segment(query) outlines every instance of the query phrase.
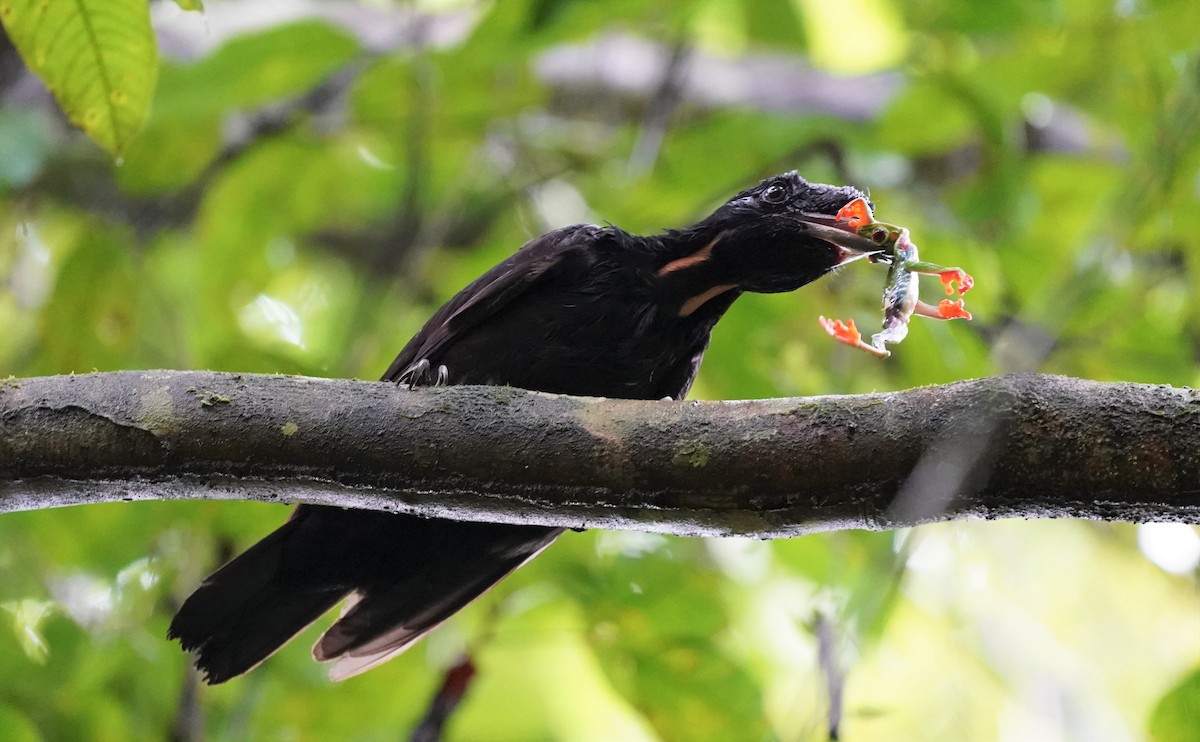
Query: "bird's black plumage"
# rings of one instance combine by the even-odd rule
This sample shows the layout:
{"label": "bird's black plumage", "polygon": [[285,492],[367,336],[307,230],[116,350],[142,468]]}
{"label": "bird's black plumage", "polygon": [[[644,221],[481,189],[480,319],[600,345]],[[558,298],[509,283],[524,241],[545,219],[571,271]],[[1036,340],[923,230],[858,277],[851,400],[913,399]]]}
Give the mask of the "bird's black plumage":
{"label": "bird's black plumage", "polygon": [[[863,194],[852,188],[810,184],[792,172],[766,180],[732,198],[707,218],[690,227],[644,238],[610,227],[579,225],[558,229],[533,240],[450,299],[402,350],[382,379],[409,384],[499,384],[555,393],[640,399],[683,398],[689,390],[715,323],[742,291],[790,292],[871,249],[850,232],[824,227],[840,207]],[[169,630],[190,651],[209,682],[221,682],[248,671],[347,595],[352,605],[313,647],[317,660],[336,660],[331,676],[349,676],[394,656],[551,543],[563,529],[465,522],[302,505],[284,525],[207,579],[182,606]]]}

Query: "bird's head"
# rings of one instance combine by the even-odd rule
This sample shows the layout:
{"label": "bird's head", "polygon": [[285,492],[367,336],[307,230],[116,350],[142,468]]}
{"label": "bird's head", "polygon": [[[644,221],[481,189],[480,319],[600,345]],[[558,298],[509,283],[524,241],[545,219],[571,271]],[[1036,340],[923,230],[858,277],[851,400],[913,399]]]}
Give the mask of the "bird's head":
{"label": "bird's head", "polygon": [[706,264],[710,274],[740,290],[767,293],[791,291],[817,279],[841,265],[880,250],[878,246],[843,224],[839,225],[834,217],[842,207],[865,194],[852,187],[810,183],[793,171],[764,180],[733,197],[694,228],[713,237],[707,246]]}

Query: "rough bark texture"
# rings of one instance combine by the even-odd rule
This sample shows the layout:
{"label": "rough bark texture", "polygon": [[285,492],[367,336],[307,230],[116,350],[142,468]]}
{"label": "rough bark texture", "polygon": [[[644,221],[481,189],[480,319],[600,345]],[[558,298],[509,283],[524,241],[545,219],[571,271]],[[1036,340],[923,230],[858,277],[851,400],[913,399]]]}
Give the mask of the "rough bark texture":
{"label": "rough bark texture", "polygon": [[817,530],[848,528],[882,529],[946,519],[1016,517],[1069,517],[1200,522],[1200,394],[1196,390],[1038,375],[1012,375],[884,394],[726,402],[657,402],[576,398],[497,387],[455,387],[409,391],[386,383],[203,372],[147,371],[0,381],[0,511],[126,499],[220,498],[311,502],[477,520],[654,531],[687,535],[787,536]]}

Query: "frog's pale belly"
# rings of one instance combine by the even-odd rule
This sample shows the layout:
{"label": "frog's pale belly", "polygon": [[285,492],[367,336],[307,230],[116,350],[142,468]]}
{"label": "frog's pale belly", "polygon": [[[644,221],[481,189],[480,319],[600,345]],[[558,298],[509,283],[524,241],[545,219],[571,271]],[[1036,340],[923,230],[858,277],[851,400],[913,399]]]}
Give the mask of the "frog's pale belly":
{"label": "frog's pale belly", "polygon": [[919,276],[904,270],[902,266],[895,269],[901,272],[900,279],[888,287],[884,297],[884,309],[883,330],[873,335],[871,343],[875,348],[884,349],[884,343],[894,344],[900,342],[907,336],[909,320],[915,309],[918,302]]}

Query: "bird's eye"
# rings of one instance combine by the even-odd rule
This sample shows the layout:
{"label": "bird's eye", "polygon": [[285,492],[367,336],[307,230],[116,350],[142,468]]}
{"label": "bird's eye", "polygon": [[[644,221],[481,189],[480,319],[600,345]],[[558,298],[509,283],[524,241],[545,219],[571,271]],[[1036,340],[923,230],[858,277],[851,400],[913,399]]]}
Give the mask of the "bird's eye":
{"label": "bird's eye", "polygon": [[876,228],[871,235],[871,239],[876,243],[882,244],[887,238],[888,234],[886,230],[881,228]]}
{"label": "bird's eye", "polygon": [[779,204],[786,200],[788,193],[786,188],[780,184],[771,184],[763,193],[762,198],[764,202],[771,204]]}

